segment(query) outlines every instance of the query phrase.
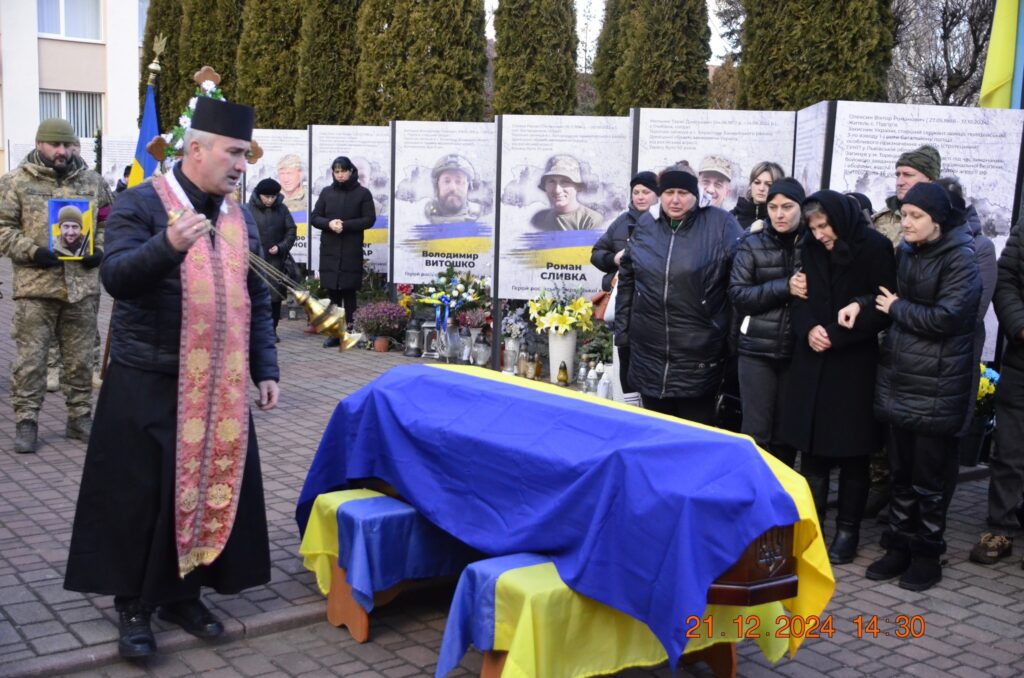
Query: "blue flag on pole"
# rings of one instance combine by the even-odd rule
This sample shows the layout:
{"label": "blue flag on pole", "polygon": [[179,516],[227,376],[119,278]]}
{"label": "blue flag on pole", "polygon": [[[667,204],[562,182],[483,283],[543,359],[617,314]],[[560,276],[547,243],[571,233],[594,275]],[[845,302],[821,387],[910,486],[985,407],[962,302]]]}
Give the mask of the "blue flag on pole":
{"label": "blue flag on pole", "polygon": [[146,96],[136,149],[128,180],[128,186],[132,187],[141,183],[155,172],[158,162],[146,151],[146,145],[156,136],[160,134],[155,99],[154,87],[151,83],[147,88]]}

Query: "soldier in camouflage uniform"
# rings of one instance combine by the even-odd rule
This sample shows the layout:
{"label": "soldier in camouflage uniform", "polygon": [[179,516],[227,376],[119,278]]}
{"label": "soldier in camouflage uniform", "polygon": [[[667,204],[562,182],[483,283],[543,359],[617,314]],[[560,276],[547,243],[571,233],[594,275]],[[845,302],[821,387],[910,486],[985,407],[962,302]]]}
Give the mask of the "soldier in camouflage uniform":
{"label": "soldier in camouflage uniform", "polygon": [[[17,347],[11,380],[11,398],[16,420],[15,452],[24,453],[35,452],[37,441],[37,416],[45,395],[47,352],[55,337],[65,358],[66,396],[68,415],[66,436],[87,442],[91,429],[91,378],[93,347],[100,287],[97,268],[102,260],[102,222],[113,200],[105,181],[70,150],[78,141],[71,124],[64,120],[54,118],[42,121],[36,133],[36,147],[15,170],[0,178],[0,253],[13,259],[15,309],[12,336]],[[49,248],[48,202],[51,198],[87,200],[93,205],[94,253],[78,261],[61,261]]]}
{"label": "soldier in camouflage uniform", "polygon": [[896,162],[896,194],[886,199],[886,208],[871,216],[873,227],[892,241],[895,247],[901,242],[901,225],[900,204],[907,192],[916,184],[934,182],[939,178],[941,169],[941,157],[939,151],[930,145],[923,145],[916,149],[902,154]]}
{"label": "soldier in camouflage uniform", "polygon": [[456,154],[448,154],[440,158],[432,169],[431,176],[434,193],[433,199],[428,202],[425,208],[425,215],[431,224],[474,222],[481,216],[482,210],[479,204],[469,201],[469,194],[476,183],[476,175],[472,164],[463,156]]}
{"label": "soldier in camouflage uniform", "polygon": [[[919,183],[928,183],[938,180],[941,170],[941,156],[938,150],[929,145],[923,145],[916,149],[903,153],[895,163],[896,193],[885,200],[886,208],[874,214],[871,219],[874,229],[889,238],[897,248],[902,240],[900,205],[903,198],[912,187]],[[871,482],[865,515],[871,517],[877,515],[889,502],[890,469],[887,449],[882,448],[873,454],[871,462]]]}

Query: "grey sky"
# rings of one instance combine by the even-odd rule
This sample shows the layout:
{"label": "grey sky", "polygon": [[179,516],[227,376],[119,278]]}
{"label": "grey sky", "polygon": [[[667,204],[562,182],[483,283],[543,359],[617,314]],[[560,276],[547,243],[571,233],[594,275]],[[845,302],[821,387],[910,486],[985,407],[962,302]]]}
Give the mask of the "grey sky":
{"label": "grey sky", "polygon": [[[579,61],[581,66],[587,61],[588,57],[592,59],[598,36],[600,32],[603,19],[605,0],[575,0],[577,15],[577,30],[580,42],[580,56]],[[721,28],[714,14],[715,6],[715,0],[706,0],[708,7],[712,55],[710,63],[720,64],[726,52],[726,46],[721,37]],[[499,0],[485,0],[488,18],[487,33],[489,38],[494,38],[493,21],[493,11],[497,7]]]}

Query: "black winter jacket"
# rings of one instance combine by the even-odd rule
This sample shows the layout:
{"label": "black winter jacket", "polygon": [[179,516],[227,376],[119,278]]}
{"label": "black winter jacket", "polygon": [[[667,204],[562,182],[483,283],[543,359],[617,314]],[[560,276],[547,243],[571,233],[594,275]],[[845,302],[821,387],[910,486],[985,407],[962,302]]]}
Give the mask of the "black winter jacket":
{"label": "black winter jacket", "polygon": [[722,377],[730,323],[728,296],[729,267],[742,230],[729,212],[713,207],[691,209],[674,233],[664,213],[656,220],[648,213],[641,217],[620,264],[614,331],[617,345],[630,347],[631,353],[628,381],[642,395],[659,398],[700,397],[717,390]]}
{"label": "black winter jacket", "polygon": [[591,263],[605,274],[602,279],[602,290],[611,291],[611,282],[618,270],[618,266],[614,262],[615,255],[626,247],[627,242],[640,217],[645,213],[631,206],[628,210],[618,216],[594,245],[592,250]]}
{"label": "black winter jacket", "polygon": [[731,211],[731,214],[735,217],[742,228],[747,230],[756,220],[764,220],[767,222],[768,217],[767,212],[767,203],[758,204],[745,197],[739,197],[737,203]]}
{"label": "black winter jacket", "polygon": [[[277,195],[274,203],[269,207],[265,206],[259,196],[255,192],[250,196],[249,207],[258,228],[265,259],[279,270],[284,270],[283,265],[284,258],[290,251],[294,244],[296,237],[296,226],[294,220],[289,211],[284,205],[283,194]],[[278,247],[278,254],[269,254],[269,250],[274,246]]]}
{"label": "black winter jacket", "polygon": [[[358,290],[362,287],[363,265],[363,249],[364,231],[372,227],[376,216],[372,195],[369,190],[359,185],[354,177],[344,183],[334,182],[322,190],[312,212],[310,222],[313,227],[321,230],[319,271],[322,288],[332,290]],[[332,219],[341,219],[344,223],[342,233],[336,234],[327,226]]]}
{"label": "black winter jacket", "polygon": [[1021,242],[1021,233],[1024,222],[1019,222],[1012,230],[999,258],[996,288],[993,301],[1002,330],[1006,333],[1008,342],[1004,360],[1007,366],[1024,371],[1024,247]]}
{"label": "black winter jacket", "polygon": [[974,330],[981,290],[981,282],[969,233],[965,229],[955,228],[945,233],[935,242],[916,246],[903,242],[897,252],[898,299],[889,307],[892,324],[883,341],[876,382],[875,414],[882,421],[928,435],[955,435],[960,431],[967,413],[973,374],[979,370],[973,359]]}
{"label": "black winter jacket", "polygon": [[732,266],[729,294],[735,316],[740,328],[737,350],[742,355],[779,360],[788,360],[792,355],[794,341],[790,315],[793,297],[789,290],[789,279],[801,265],[801,246],[806,233],[802,226],[794,234],[780,235],[769,225],[761,232],[745,235],[740,241]]}
{"label": "black winter jacket", "polygon": [[[116,302],[112,310],[110,356],[114,362],[142,370],[171,374],[178,373],[182,310],[179,266],[186,256],[172,248],[166,236],[167,214],[152,184],[147,182],[120,194],[106,224],[106,249],[100,272],[103,285]],[[251,305],[250,338],[250,372],[252,381],[279,380],[279,373],[268,289],[256,274],[249,270],[247,284]],[[258,228],[250,216],[246,216],[250,252],[261,254]]]}

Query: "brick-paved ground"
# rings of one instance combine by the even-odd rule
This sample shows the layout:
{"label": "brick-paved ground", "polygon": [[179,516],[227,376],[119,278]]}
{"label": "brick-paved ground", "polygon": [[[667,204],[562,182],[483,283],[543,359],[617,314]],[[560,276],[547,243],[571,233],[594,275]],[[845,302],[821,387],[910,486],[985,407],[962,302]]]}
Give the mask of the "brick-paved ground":
{"label": "brick-paved ground", "polygon": [[[298,539],[292,515],[295,501],[325,423],[337,401],[391,367],[410,361],[396,353],[347,352],[321,349],[318,339],[301,334],[303,323],[281,321],[282,404],[278,411],[254,414],[260,442],[273,563],[272,583],[237,596],[207,595],[208,604],[227,621],[228,639],[209,645],[155,620],[161,654],[143,665],[117,661],[111,598],[66,592],[61,586],[84,449],[82,444],[64,439],[65,410],[60,394],[48,394],[40,419],[41,448],[35,456],[13,454],[14,417],[7,401],[13,344],[7,331],[0,332],[0,508],[0,675],[54,675],[74,666],[80,675],[231,676],[283,675],[408,676],[432,675],[452,588],[412,593],[373,614],[370,643],[359,645],[325,621],[323,600],[297,555]],[[969,563],[967,553],[984,525],[986,480],[971,480],[960,484],[951,510],[948,536],[950,549],[942,583],[927,593],[907,592],[890,583],[878,584],[862,578],[864,567],[878,555],[879,525],[865,522],[861,555],[854,564],[836,568],[837,592],[827,610],[835,619],[835,638],[808,641],[796,656],[771,667],[751,642],[740,645],[740,675],[841,676],[1024,676],[1024,575],[1019,554],[992,568]],[[927,625],[923,639],[856,639],[853,620],[856,615],[923,615]],[[0,261],[3,299],[0,303],[0,327],[9,328],[12,315],[10,262]],[[473,675],[479,669],[480,655],[471,652],[455,675]],[[653,671],[628,671],[623,676],[670,676],[664,668]],[[100,325],[105,328],[110,302],[104,298]],[[685,672],[709,675],[700,667],[688,667]]]}

